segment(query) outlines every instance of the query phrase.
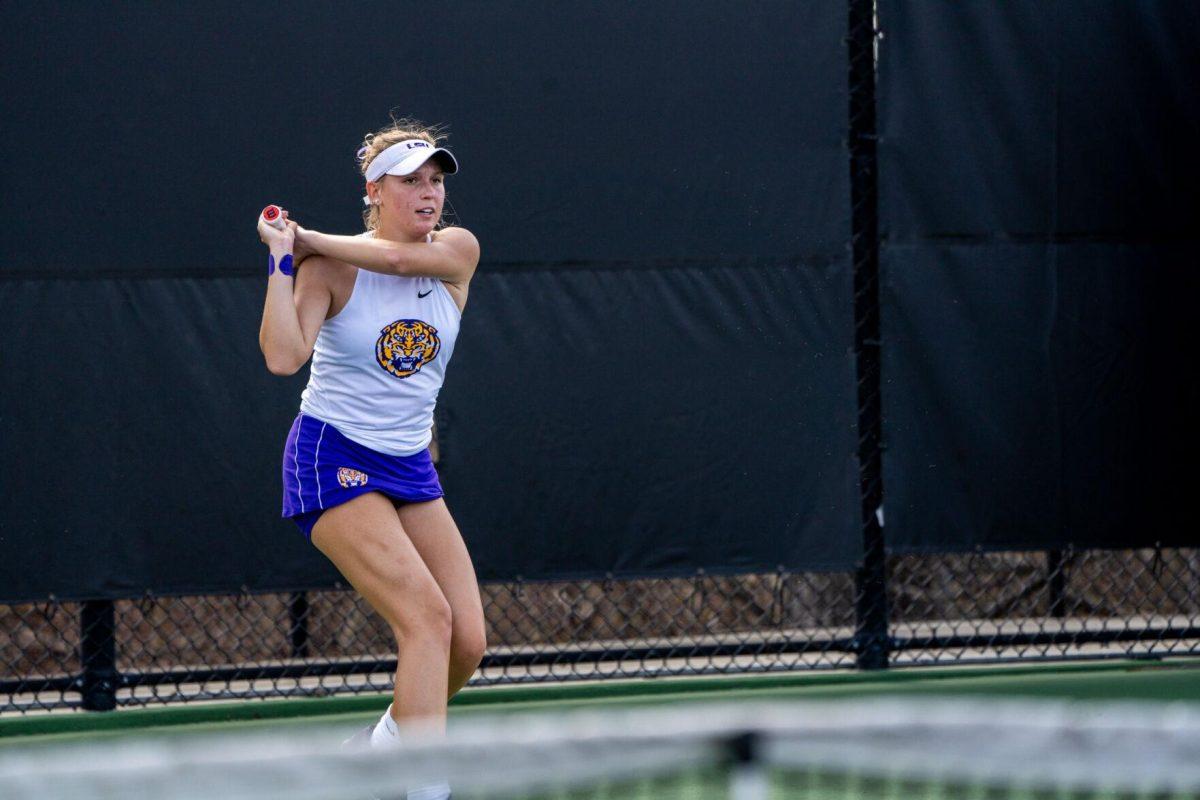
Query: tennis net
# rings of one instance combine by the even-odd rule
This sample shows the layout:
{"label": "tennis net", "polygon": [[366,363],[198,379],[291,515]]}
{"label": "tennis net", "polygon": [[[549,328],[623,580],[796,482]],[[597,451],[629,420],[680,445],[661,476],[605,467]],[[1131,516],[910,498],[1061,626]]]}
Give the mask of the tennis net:
{"label": "tennis net", "polygon": [[447,738],[436,742],[410,732],[395,751],[342,749],[343,728],[286,727],[256,734],[183,734],[58,745],[27,745],[0,747],[0,797],[12,800],[151,798],[158,800],[359,800],[404,798],[406,790],[449,780],[455,799],[532,800],[610,798],[884,800],[1048,798],[1190,800],[1200,799],[1200,705],[1065,704],[969,700],[914,701],[891,699],[853,702],[695,705],[547,714],[471,715],[454,720]]}

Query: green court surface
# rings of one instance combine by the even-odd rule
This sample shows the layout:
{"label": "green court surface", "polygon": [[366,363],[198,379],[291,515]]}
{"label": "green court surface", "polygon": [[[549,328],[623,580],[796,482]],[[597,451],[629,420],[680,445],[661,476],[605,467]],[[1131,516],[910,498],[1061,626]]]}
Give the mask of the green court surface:
{"label": "green court surface", "polygon": [[[833,699],[879,696],[991,696],[1007,698],[1036,697],[1069,700],[1122,700],[1146,702],[1200,701],[1200,659],[1189,658],[1156,662],[1132,661],[1035,665],[893,669],[881,672],[813,673],[639,680],[465,689],[451,704],[451,719],[479,712],[498,713],[565,710],[586,707],[750,700]],[[284,725],[326,724],[354,731],[378,717],[389,700],[381,694],[338,697],[205,703],[154,708],[136,708],[103,713],[66,712],[0,718],[0,745],[54,742],[154,732],[195,732],[203,730],[247,730]]]}

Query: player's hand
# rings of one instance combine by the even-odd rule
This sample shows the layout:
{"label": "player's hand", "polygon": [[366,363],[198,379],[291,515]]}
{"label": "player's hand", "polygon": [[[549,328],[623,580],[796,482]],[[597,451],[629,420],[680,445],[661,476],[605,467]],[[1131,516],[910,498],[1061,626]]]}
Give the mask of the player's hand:
{"label": "player's hand", "polygon": [[261,241],[269,247],[273,248],[278,247],[293,248],[295,240],[295,233],[294,228],[288,225],[288,212],[283,209],[282,214],[285,224],[283,228],[279,229],[267,223],[260,214],[258,221],[257,230]]}
{"label": "player's hand", "polygon": [[305,237],[307,230],[303,228],[297,223],[289,219],[285,219],[285,227],[293,233],[293,250],[295,261],[298,263],[317,252],[307,244]]}

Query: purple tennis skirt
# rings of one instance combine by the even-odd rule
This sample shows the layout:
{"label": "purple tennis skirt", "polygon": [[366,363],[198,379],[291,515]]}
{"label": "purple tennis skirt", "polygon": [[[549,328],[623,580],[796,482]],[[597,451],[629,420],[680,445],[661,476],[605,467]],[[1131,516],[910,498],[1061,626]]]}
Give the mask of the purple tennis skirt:
{"label": "purple tennis skirt", "polygon": [[406,456],[394,456],[383,454],[348,439],[332,425],[305,414],[299,414],[291,427],[284,450],[282,463],[283,495],[282,517],[292,518],[308,538],[322,512],[365,493],[377,491],[402,502],[421,502],[443,497],[443,492],[428,449]]}

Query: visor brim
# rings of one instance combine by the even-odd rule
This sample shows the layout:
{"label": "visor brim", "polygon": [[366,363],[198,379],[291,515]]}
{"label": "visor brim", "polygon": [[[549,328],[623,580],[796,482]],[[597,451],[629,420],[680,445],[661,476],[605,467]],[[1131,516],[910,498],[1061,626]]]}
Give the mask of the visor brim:
{"label": "visor brim", "polygon": [[456,159],[450,151],[443,148],[437,148],[430,150],[416,150],[383,174],[401,176],[412,174],[430,159],[437,159],[439,165],[445,174],[455,174],[458,170],[458,164]]}

